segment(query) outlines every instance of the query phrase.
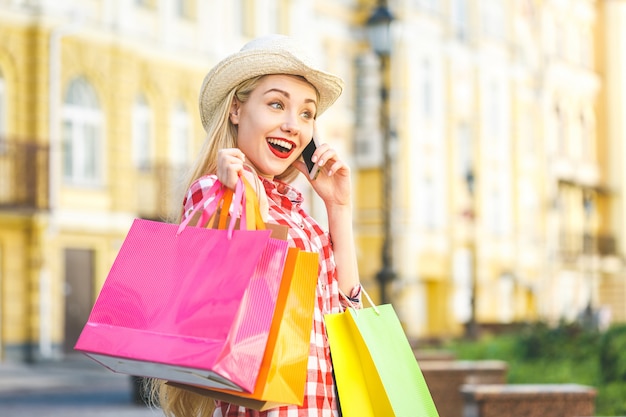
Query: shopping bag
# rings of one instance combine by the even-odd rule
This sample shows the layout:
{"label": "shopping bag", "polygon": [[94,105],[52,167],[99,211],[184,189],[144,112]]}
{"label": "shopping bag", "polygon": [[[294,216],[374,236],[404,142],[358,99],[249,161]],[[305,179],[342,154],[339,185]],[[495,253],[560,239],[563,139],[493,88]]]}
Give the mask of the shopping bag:
{"label": "shopping bag", "polygon": [[301,251],[296,248],[290,248],[288,253],[275,312],[262,366],[255,389],[252,393],[240,393],[230,390],[211,389],[168,382],[168,384],[214,398],[260,411],[284,405],[302,405],[304,397],[312,325],[318,272],[318,253]]}
{"label": "shopping bag", "polygon": [[350,307],[341,313],[324,315],[339,400],[343,417],[439,417],[429,390],[396,313],[390,304],[375,306],[372,302],[372,307],[358,310]]}
{"label": "shopping bag", "polygon": [[[113,371],[130,374],[240,391],[251,391],[255,386],[266,346],[288,248],[286,241],[272,239],[268,230],[235,230],[234,223],[224,230],[189,227],[185,221],[179,225],[136,219],[129,230],[75,347]],[[213,215],[226,193],[218,182],[197,206],[206,220]],[[237,185],[231,212],[234,216],[245,215],[245,200],[255,197],[246,196],[244,184],[241,180]],[[228,206],[221,209],[228,212]]]}

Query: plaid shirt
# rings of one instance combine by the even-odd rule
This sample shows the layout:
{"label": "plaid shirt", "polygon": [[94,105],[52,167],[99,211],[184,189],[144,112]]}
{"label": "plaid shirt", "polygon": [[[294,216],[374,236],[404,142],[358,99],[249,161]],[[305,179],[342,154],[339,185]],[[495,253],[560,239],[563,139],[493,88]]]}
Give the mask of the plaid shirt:
{"label": "plaid shirt", "polygon": [[[329,233],[322,230],[318,223],[301,208],[303,200],[302,194],[288,184],[278,181],[271,181],[261,178],[269,203],[269,221],[290,227],[288,239],[290,246],[304,250],[319,253],[320,258],[315,308],[308,364],[308,371],[303,405],[299,407],[295,406],[287,406],[261,412],[218,401],[213,417],[339,417],[329,347],[323,318],[325,314],[342,312],[345,306],[339,295],[337,276]],[[211,175],[200,178],[192,184],[183,203],[185,216],[197,205],[216,180],[216,176]],[[360,298],[360,286],[357,286],[349,296],[355,298]]]}

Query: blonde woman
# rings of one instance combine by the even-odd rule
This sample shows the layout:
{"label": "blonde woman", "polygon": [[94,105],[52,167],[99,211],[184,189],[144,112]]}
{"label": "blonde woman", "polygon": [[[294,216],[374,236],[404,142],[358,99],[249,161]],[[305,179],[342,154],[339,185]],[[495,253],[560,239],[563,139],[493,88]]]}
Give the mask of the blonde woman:
{"label": "blonde woman", "polygon": [[[268,221],[289,227],[289,245],[320,254],[320,260],[313,325],[311,331],[309,361],[303,406],[285,406],[261,412],[218,401],[164,385],[158,386],[160,405],[167,415],[179,417],[193,416],[232,417],[339,417],[339,411],[332,371],[332,365],[323,317],[327,314],[340,312],[344,308],[339,295],[340,290],[359,305],[361,288],[358,276],[352,226],[351,186],[349,168],[328,144],[319,144],[311,159],[321,171],[315,179],[310,179],[306,166],[301,157],[302,152],[312,139],[316,119],[333,104],[342,92],[343,83],[340,78],[316,68],[293,39],[285,36],[273,35],[253,40],[215,66],[206,76],[200,92],[200,113],[207,137],[191,175],[183,207],[183,219],[197,205],[216,180],[233,189],[240,174],[250,175],[245,166],[252,166],[262,185],[260,196]],[[329,226],[327,232],[302,209],[303,195],[290,184],[300,173],[304,174],[325,204]]]}

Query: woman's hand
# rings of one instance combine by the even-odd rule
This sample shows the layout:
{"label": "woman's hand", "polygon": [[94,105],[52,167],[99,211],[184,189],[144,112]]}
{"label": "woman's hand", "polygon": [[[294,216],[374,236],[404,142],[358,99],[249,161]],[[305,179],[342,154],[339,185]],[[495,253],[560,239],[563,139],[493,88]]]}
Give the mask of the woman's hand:
{"label": "woman's hand", "polygon": [[[312,187],[325,203],[328,220],[328,228],[332,243],[339,287],[346,294],[352,294],[359,284],[359,277],[353,228],[351,197],[350,169],[338,156],[335,150],[326,144],[322,144],[314,153],[312,158],[320,167],[320,172],[315,180],[309,180]],[[309,178],[305,163],[301,161],[295,161],[294,166]]]}
{"label": "woman's hand", "polygon": [[239,148],[228,148],[226,149],[222,149],[218,151],[217,162],[217,178],[223,185],[233,190],[234,190],[238,180],[244,169],[245,155]]}
{"label": "woman's hand", "polygon": [[225,186],[234,191],[240,176],[243,175],[254,188],[258,194],[258,198],[261,215],[264,221],[268,221],[269,215],[269,204],[267,200],[267,196],[264,188],[256,174],[245,168],[245,154],[238,148],[227,148],[218,151],[217,164],[217,179]]}
{"label": "woman's hand", "polygon": [[[312,157],[312,162],[319,164],[320,172],[315,180],[309,180],[313,188],[328,207],[341,206],[350,206],[351,202],[350,168],[339,157],[334,149],[325,143],[317,148]],[[303,161],[296,160],[293,165],[309,179],[307,167]]]}

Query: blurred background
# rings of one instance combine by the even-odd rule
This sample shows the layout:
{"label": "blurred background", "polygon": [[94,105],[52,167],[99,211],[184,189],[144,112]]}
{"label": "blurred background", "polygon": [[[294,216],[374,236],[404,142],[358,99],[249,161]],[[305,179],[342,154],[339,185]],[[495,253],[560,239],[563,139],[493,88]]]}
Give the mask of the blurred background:
{"label": "blurred background", "polygon": [[[354,178],[354,214],[361,279],[376,301],[393,303],[411,341],[433,341],[511,329],[525,322],[586,322],[598,329],[626,321],[624,243],[626,236],[625,170],[626,96],[626,2],[617,0],[241,0],[0,0],[0,363],[61,358],[71,352],[133,218],[167,220],[180,209],[181,178],[205,138],[196,104],[202,79],[212,66],[255,36],[278,32],[299,38],[323,67],[346,80],[344,95],[318,122],[321,139],[330,143],[349,161]],[[325,223],[323,207],[300,179],[311,213]]]}

